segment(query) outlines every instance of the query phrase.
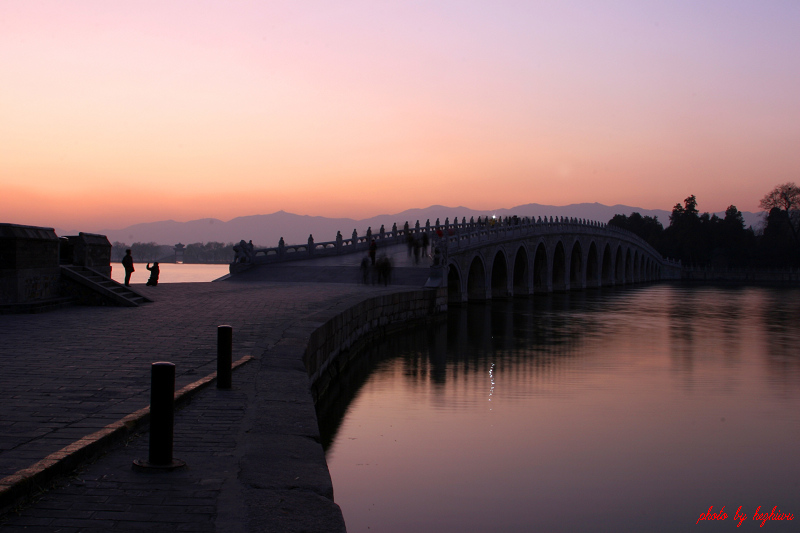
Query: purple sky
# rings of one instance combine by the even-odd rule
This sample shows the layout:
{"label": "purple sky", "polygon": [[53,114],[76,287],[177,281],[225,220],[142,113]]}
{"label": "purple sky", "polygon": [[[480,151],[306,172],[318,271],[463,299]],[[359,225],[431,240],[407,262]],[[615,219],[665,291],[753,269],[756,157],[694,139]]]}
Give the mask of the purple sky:
{"label": "purple sky", "polygon": [[228,218],[283,210],[311,215],[364,217],[434,204],[492,209],[532,202],[559,205],[586,201],[665,209],[695,193],[702,211],[719,211],[734,203],[741,210],[758,211],[758,201],[776,184],[799,179],[800,154],[800,3],[795,1],[439,2],[194,2],[12,1],[0,3],[0,213],[4,222],[91,229],[166,219]]}

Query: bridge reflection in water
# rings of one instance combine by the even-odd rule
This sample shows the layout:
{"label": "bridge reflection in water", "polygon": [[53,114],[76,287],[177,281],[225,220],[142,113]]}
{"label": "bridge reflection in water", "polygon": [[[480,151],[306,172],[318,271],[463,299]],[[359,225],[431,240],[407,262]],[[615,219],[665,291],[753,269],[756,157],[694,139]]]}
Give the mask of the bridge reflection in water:
{"label": "bridge reflection in water", "polygon": [[[799,289],[685,287],[663,284],[621,289],[600,289],[453,307],[444,323],[395,336],[366,353],[367,366],[356,370],[340,390],[340,401],[319,406],[336,500],[342,507],[349,532],[371,531],[682,531],[693,527],[700,513],[724,505],[730,513],[740,506],[750,516],[759,505],[795,513],[800,460],[795,452],[800,433],[800,365],[795,352],[800,339]],[[703,531],[729,531],[732,522],[703,523]]]}

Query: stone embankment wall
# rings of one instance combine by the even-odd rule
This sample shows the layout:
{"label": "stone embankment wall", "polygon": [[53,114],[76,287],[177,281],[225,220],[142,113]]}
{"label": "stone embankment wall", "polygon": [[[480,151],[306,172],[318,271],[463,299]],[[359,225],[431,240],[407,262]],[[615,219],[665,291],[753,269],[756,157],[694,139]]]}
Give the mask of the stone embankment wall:
{"label": "stone embankment wall", "polygon": [[406,291],[376,296],[363,301],[347,309],[333,317],[314,331],[310,336],[304,357],[304,363],[310,378],[312,394],[315,402],[323,396],[333,381],[345,370],[352,358],[357,357],[359,352],[355,347],[371,340],[379,338],[393,331],[407,327],[417,320],[432,318],[447,309],[447,291],[441,288],[424,290]]}

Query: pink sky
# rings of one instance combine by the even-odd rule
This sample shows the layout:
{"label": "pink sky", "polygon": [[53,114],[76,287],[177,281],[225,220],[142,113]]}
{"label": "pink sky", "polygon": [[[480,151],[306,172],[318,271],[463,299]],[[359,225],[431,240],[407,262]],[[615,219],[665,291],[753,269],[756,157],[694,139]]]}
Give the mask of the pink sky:
{"label": "pink sky", "polygon": [[231,218],[282,210],[303,214],[360,218],[434,204],[493,209],[528,203],[562,205],[587,201],[665,210],[695,193],[702,211],[720,211],[732,204],[745,211],[758,211],[758,202],[775,184],[800,180],[800,8],[797,1],[518,2],[502,1],[379,2],[241,1],[134,2],[10,0],[0,5],[0,221],[92,231],[163,219]]}

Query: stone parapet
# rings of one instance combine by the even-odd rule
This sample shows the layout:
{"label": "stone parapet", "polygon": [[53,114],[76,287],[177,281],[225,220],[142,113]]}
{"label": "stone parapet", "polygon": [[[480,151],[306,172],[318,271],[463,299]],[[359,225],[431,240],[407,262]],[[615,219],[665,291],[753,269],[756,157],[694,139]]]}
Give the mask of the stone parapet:
{"label": "stone parapet", "polygon": [[59,298],[60,294],[59,240],[53,229],[4,223],[0,225],[0,305],[24,305],[40,303]]}
{"label": "stone parapet", "polygon": [[110,263],[112,246],[105,235],[103,235],[80,232],[78,236],[67,236],[62,238],[61,262],[63,263],[88,267],[108,277],[112,276]]}
{"label": "stone parapet", "polygon": [[387,334],[395,329],[405,327],[417,320],[432,318],[447,309],[447,292],[445,288],[401,292],[376,296],[363,301],[334,316],[311,333],[304,357],[304,363],[309,376],[312,394],[315,402],[324,395],[330,385],[345,369],[352,358],[358,355],[358,350],[352,349],[358,344]]}

